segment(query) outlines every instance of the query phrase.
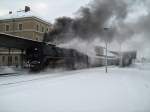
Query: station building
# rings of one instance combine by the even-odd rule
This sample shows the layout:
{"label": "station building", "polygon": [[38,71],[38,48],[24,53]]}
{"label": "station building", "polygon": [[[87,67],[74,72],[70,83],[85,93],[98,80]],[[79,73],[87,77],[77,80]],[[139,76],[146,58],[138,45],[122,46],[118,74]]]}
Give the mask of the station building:
{"label": "station building", "polygon": [[[21,17],[11,17],[3,19],[0,20],[0,33],[4,33],[13,35],[18,36],[21,38],[30,39],[30,40],[39,41],[43,41],[43,38],[45,33],[50,31],[52,27],[51,23],[48,22],[38,17],[34,16],[23,16]],[[20,66],[22,62],[21,61],[22,57],[23,57],[20,50],[4,48],[0,48],[0,66]]]}

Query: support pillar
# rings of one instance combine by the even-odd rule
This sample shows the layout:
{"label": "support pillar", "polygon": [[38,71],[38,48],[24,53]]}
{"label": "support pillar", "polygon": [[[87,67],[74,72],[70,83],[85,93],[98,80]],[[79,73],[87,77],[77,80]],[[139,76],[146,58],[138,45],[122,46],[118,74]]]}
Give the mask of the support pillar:
{"label": "support pillar", "polygon": [[23,54],[24,50],[22,48],[21,53],[21,68],[23,68],[23,62],[24,58],[23,60]]}
{"label": "support pillar", "polygon": [[8,52],[8,66],[10,66],[10,58],[11,52],[10,54],[11,50],[9,47]]}

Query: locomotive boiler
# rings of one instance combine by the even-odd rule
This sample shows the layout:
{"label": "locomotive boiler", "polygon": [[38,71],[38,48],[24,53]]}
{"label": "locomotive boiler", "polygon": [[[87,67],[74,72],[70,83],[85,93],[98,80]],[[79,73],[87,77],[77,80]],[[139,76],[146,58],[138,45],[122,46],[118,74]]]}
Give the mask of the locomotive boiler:
{"label": "locomotive boiler", "polygon": [[75,50],[71,49],[60,48],[55,46],[55,45],[48,44],[44,44],[44,45],[28,48],[26,51],[26,60],[28,64],[31,71],[37,71],[42,70],[48,67],[52,68],[56,68],[61,67],[68,69],[75,69],[84,68],[88,67],[88,56],[81,53]]}

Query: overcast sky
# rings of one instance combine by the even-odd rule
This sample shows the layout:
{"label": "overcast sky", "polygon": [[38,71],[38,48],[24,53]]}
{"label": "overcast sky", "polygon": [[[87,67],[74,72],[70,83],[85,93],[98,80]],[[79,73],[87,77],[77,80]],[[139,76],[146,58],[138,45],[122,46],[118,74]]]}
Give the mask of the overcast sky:
{"label": "overcast sky", "polygon": [[91,0],[1,0],[0,3],[0,17],[1,17],[8,14],[9,11],[11,11],[15,12],[20,9],[24,9],[25,4],[26,5],[31,7],[31,10],[34,14],[39,16],[50,21],[52,21],[56,18],[62,16],[70,16],[72,17],[77,10],[82,6],[83,6],[89,2]]}

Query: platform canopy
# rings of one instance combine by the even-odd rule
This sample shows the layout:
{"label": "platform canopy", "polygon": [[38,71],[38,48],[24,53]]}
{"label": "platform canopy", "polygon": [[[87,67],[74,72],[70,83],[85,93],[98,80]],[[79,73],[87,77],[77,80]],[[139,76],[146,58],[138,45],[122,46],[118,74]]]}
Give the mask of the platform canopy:
{"label": "platform canopy", "polygon": [[20,49],[24,50],[31,47],[36,47],[37,46],[38,47],[43,45],[45,43],[36,41],[33,40],[27,39],[21,37],[8,34],[2,33],[0,33],[0,47],[9,48],[13,48]]}

